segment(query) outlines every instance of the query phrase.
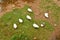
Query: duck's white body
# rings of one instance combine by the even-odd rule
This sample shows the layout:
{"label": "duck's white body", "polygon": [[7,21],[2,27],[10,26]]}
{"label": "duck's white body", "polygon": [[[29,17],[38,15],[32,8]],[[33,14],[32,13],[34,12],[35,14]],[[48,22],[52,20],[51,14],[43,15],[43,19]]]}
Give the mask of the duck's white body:
{"label": "duck's white body", "polygon": [[30,8],[27,9],[28,12],[32,12],[32,9]]}
{"label": "duck's white body", "polygon": [[26,18],[30,20],[32,19],[31,16],[27,15]]}
{"label": "duck's white body", "polygon": [[45,24],[41,24],[41,27],[45,26],[43,25]]}
{"label": "duck's white body", "polygon": [[38,25],[34,23],[33,26],[35,28],[39,28],[39,26]]}
{"label": "duck's white body", "polygon": [[46,13],[44,14],[47,19],[49,17],[48,13]]}
{"label": "duck's white body", "polygon": [[17,28],[17,24],[15,24],[13,26],[15,30]]}
{"label": "duck's white body", "polygon": [[23,23],[23,20],[21,19],[18,20],[20,21],[18,22]]}

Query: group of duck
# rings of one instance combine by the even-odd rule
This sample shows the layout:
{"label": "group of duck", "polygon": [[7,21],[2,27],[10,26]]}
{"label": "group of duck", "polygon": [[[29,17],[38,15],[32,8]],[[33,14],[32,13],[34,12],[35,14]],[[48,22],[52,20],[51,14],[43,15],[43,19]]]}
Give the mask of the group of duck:
{"label": "group of duck", "polygon": [[[35,23],[34,22],[32,26],[35,28],[39,28],[39,25]],[[26,19],[29,20],[33,19],[30,17],[32,16],[27,15],[26,14]],[[13,26],[14,30],[15,29],[18,27],[16,23],[14,23]],[[48,13],[44,13],[44,15],[47,19],[49,17]],[[31,8],[28,8],[27,11],[31,13],[32,12],[33,12]],[[19,19],[19,23],[23,23],[23,19],[19,18],[18,21]],[[44,27],[45,25],[45,23],[43,23],[42,22],[41,27]]]}

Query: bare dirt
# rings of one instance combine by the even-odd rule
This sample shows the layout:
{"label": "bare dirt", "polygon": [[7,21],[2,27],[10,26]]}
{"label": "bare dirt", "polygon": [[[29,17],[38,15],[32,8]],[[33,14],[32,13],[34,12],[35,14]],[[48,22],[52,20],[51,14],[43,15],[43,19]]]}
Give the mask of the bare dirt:
{"label": "bare dirt", "polygon": [[8,0],[7,1],[5,0],[6,1],[0,4],[2,7],[2,11],[0,12],[0,16],[2,16],[7,12],[12,11],[12,9],[17,8],[23,8],[25,4],[26,3],[22,3],[24,2],[17,0],[19,1],[14,0],[14,2],[12,4],[10,1],[10,4]]}
{"label": "bare dirt", "polygon": [[60,7],[60,0],[53,0],[56,4]]}
{"label": "bare dirt", "polygon": [[60,40],[60,27],[56,27],[51,36],[49,39],[50,40]]}
{"label": "bare dirt", "polygon": [[[35,16],[36,21],[37,20],[40,19],[48,21],[54,26],[55,22],[54,23],[54,19],[50,16],[52,11],[50,10],[46,11],[49,13],[49,18],[45,18],[44,15],[44,13],[42,9],[41,10],[39,6],[40,4],[40,0],[32,0],[34,1],[30,0],[20,0],[16,1],[12,4],[3,5],[4,7],[3,6],[4,11],[0,13],[0,16],[4,14],[6,14],[4,13],[12,10],[12,9],[16,7],[19,8],[23,8],[25,4],[29,5],[34,12]],[[54,27],[55,29],[51,35],[53,35],[48,39],[51,40],[58,40],[55,38],[59,38],[60,33],[60,29],[59,25],[60,27],[59,23],[56,27]],[[59,1],[58,3],[57,1],[57,0],[53,0],[55,1],[55,4],[56,2],[58,6],[59,5],[60,7],[60,1],[58,0]]]}

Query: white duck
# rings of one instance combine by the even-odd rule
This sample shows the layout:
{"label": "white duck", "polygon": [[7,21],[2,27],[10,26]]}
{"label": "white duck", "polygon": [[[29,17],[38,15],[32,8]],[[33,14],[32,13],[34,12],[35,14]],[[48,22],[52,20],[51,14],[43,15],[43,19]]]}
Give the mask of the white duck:
{"label": "white duck", "polygon": [[45,13],[44,15],[47,19],[49,17],[48,13]]}
{"label": "white duck", "polygon": [[28,12],[32,12],[32,9],[30,8],[27,9]]}
{"label": "white duck", "polygon": [[30,20],[32,19],[31,16],[27,15],[26,18]]}
{"label": "white duck", "polygon": [[44,24],[41,24],[41,27],[44,27]]}
{"label": "white duck", "polygon": [[40,26],[43,27],[45,26],[45,22],[43,22],[43,24],[42,22]]}
{"label": "white duck", "polygon": [[39,25],[38,25],[34,23],[33,26],[35,28],[39,28]]}
{"label": "white duck", "polygon": [[16,29],[17,28],[17,24],[13,24],[14,29]]}
{"label": "white duck", "polygon": [[21,19],[18,20],[20,21],[18,22],[23,23],[23,20]]}

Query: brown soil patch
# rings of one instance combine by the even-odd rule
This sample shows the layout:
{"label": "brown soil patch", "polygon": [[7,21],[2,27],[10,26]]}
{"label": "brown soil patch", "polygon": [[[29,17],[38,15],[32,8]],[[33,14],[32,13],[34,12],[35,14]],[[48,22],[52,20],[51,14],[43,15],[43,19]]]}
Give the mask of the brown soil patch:
{"label": "brown soil patch", "polygon": [[12,3],[9,3],[9,1],[7,1],[3,3],[0,4],[2,7],[2,11],[0,13],[0,18],[2,16],[7,12],[12,11],[12,9],[17,8],[23,8],[25,4],[23,1],[17,0],[16,2],[16,0]]}
{"label": "brown soil patch", "polygon": [[13,4],[11,5],[12,4],[8,4],[8,6],[4,7],[3,8],[0,13],[0,17],[4,15],[6,13],[4,12],[8,12],[11,11],[14,6]]}
{"label": "brown soil patch", "polygon": [[30,3],[28,2],[34,2],[36,0],[22,0],[22,1]]}
{"label": "brown soil patch", "polygon": [[60,0],[53,0],[56,4],[60,7]]}
{"label": "brown soil patch", "polygon": [[50,39],[48,40],[60,40],[60,27],[56,27],[52,34]]}

